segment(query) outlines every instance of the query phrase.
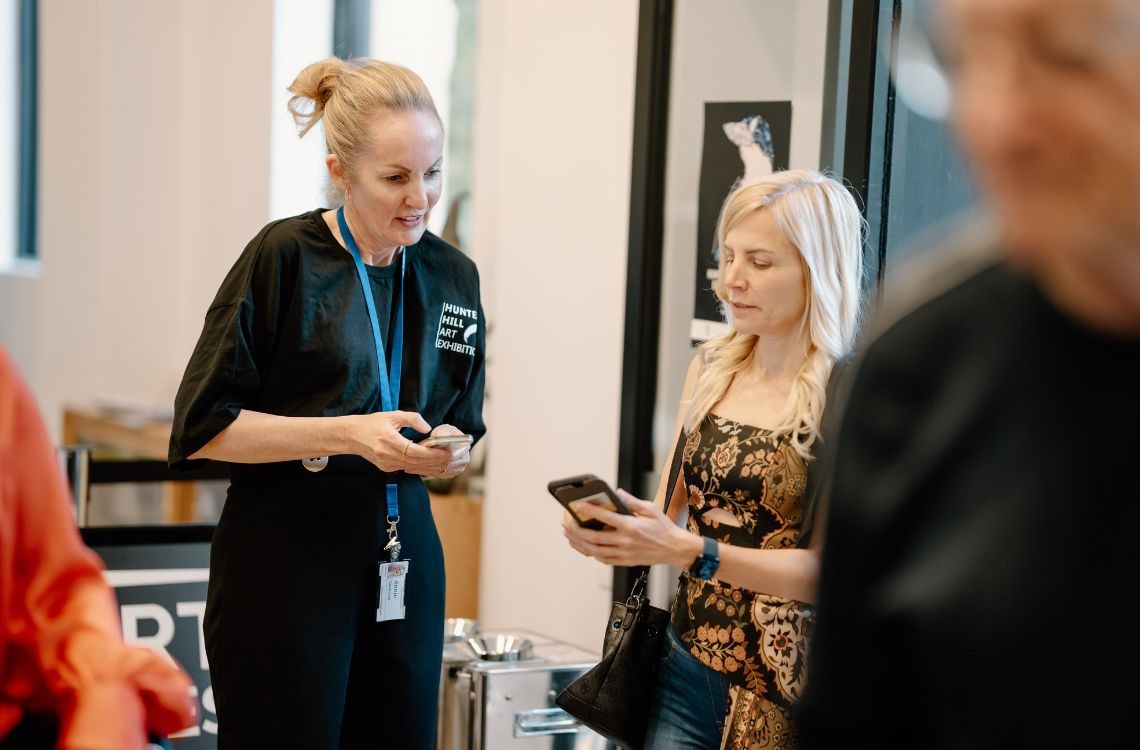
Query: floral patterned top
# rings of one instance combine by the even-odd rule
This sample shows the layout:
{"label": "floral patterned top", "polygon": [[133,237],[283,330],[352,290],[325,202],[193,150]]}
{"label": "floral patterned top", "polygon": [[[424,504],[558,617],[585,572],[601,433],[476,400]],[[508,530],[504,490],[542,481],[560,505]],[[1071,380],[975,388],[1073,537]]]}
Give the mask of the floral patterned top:
{"label": "floral patterned top", "polygon": [[[805,462],[791,446],[786,436],[775,437],[771,432],[710,414],[687,437],[682,456],[682,470],[688,497],[688,530],[739,547],[778,549],[796,547],[803,514],[807,479]],[[786,710],[799,699],[806,674],[806,652],[814,617],[813,605],[755,592],[713,580],[705,581],[682,574],[672,613],[672,623],[691,653],[712,669],[727,676],[730,682]]]}

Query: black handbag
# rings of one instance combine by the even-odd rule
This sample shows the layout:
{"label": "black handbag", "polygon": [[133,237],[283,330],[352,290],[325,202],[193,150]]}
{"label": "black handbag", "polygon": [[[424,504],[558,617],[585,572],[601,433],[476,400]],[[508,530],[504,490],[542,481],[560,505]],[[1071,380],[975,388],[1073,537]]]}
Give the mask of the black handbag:
{"label": "black handbag", "polygon": [[[650,605],[645,590],[649,569],[645,568],[636,580],[627,601],[613,603],[605,634],[602,656],[599,663],[562,690],[555,700],[557,705],[584,725],[627,750],[642,750],[647,727],[656,671],[671,612]],[[685,435],[683,429],[678,437],[666,486],[665,511],[667,512],[679,469]]]}

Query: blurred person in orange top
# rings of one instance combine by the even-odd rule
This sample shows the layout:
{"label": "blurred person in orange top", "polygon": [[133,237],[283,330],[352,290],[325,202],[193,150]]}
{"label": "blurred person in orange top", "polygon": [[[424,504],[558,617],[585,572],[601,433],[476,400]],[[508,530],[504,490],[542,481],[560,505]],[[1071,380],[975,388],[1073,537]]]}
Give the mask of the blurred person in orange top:
{"label": "blurred person in orange top", "polygon": [[104,580],[98,556],[84,546],[72,520],[68,490],[31,393],[4,350],[0,346],[0,750],[56,747],[71,750],[131,750],[147,747],[147,734],[169,735],[194,723],[195,717],[188,677],[168,658],[146,649],[128,646],[123,643],[114,597]]}

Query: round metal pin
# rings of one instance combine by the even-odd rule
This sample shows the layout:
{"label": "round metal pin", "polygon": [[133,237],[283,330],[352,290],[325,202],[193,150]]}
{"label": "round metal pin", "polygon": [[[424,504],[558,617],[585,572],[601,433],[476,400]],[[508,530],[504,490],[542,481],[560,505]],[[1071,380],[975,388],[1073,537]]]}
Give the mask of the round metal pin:
{"label": "round metal pin", "polygon": [[306,458],[301,460],[302,465],[311,472],[318,472],[324,469],[328,464],[329,460],[329,456],[320,456],[322,457]]}

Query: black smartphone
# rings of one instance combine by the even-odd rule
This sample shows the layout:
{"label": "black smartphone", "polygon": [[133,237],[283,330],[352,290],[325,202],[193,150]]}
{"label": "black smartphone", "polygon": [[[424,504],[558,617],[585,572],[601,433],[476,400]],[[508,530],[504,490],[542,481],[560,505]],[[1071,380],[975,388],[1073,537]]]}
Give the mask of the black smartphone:
{"label": "black smartphone", "polygon": [[597,530],[605,528],[604,524],[594,519],[583,519],[575,511],[585,503],[596,504],[621,514],[632,515],[631,511],[618,497],[605,481],[592,474],[586,474],[552,481],[548,483],[548,490],[569,512],[576,522],[582,527]]}

